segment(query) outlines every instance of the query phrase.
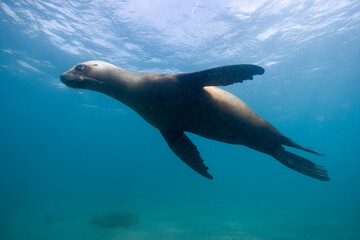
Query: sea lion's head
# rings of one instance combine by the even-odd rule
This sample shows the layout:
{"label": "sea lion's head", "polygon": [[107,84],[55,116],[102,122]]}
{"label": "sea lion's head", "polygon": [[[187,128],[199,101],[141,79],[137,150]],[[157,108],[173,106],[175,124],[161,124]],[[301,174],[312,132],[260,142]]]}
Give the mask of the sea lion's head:
{"label": "sea lion's head", "polygon": [[90,61],[82,63],[76,65],[66,72],[62,73],[60,76],[61,81],[70,88],[87,89],[92,90],[99,91],[111,83],[112,76],[110,76],[111,70],[119,68],[107,62],[99,61]]}

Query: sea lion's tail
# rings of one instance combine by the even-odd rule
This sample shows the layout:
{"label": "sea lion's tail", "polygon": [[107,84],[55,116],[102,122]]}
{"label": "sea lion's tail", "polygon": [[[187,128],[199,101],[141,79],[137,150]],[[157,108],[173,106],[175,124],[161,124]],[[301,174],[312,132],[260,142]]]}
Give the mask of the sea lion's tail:
{"label": "sea lion's tail", "polygon": [[325,155],[323,154],[318,152],[310,148],[304,147],[298,144],[289,138],[285,136],[283,136],[283,142],[281,144],[295,148],[311,153],[321,156]]}
{"label": "sea lion's tail", "polygon": [[[276,159],[286,166],[305,175],[324,181],[329,181],[329,176],[328,178],[327,170],[320,166],[304,158],[294,154],[286,151],[282,146],[279,146],[276,150],[274,157]],[[317,152],[311,150],[307,152],[310,152],[318,154]]]}

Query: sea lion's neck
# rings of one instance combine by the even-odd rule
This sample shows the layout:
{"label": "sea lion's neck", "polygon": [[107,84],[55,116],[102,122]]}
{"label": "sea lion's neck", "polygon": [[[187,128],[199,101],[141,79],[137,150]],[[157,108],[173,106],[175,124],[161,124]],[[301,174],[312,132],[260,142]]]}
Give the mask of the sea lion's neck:
{"label": "sea lion's neck", "polygon": [[136,111],[141,112],[139,108],[143,105],[143,101],[147,101],[148,97],[153,94],[156,89],[151,89],[152,84],[148,83],[153,83],[162,79],[165,74],[149,73],[140,73],[128,71],[118,67],[113,66],[115,67],[111,69],[107,69],[102,74],[100,79],[95,79],[95,84],[91,90],[97,91],[105,94],[127,105]]}
{"label": "sea lion's neck", "polygon": [[93,90],[101,92],[111,97],[128,105],[132,105],[134,94],[133,95],[136,86],[142,78],[141,74],[135,73],[119,68],[116,68],[111,71],[107,71],[99,82],[99,85],[94,88]]}
{"label": "sea lion's neck", "polygon": [[[164,91],[167,85],[172,84],[175,80],[174,74],[143,73],[131,72],[115,66],[113,69],[104,71],[99,80],[99,84],[92,89],[91,89],[105,94],[127,105],[137,112],[142,116],[144,111],[155,101],[159,91]],[[160,83],[162,87],[158,87]],[[167,84],[164,81],[169,83]]]}

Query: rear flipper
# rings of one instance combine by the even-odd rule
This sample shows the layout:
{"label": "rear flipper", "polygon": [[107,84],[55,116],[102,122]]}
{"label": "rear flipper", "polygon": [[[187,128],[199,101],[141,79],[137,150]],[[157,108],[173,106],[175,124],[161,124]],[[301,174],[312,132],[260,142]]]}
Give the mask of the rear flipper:
{"label": "rear flipper", "polygon": [[289,152],[287,152],[282,146],[278,147],[274,156],[275,158],[286,166],[305,175],[324,181],[328,181],[330,180],[327,174],[327,170],[320,166],[306,159]]}

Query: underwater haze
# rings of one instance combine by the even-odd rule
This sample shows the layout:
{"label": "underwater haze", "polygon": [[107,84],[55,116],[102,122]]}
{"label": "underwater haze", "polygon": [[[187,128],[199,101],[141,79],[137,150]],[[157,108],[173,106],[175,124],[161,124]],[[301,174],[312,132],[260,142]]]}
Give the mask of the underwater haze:
{"label": "underwater haze", "polygon": [[[170,0],[76,0],[0,0],[0,240],[78,240],[153,239],[226,240],[356,240],[360,239],[360,19],[360,2],[356,0]],[[318,156],[291,148],[286,149],[307,158],[328,169],[330,181],[326,182],[305,176],[286,167],[272,157],[243,146],[226,144],[187,133],[198,149],[214,180],[206,179],[184,164],[170,149],[158,130],[149,124],[127,106],[105,95],[91,91],[70,89],[60,82],[59,75],[79,63],[91,60],[102,60],[131,71],[167,73],[193,72],[219,66],[237,64],[255,64],[265,68],[265,74],[248,81],[222,87],[243,100],[257,113],[294,141],[324,154]]]}

